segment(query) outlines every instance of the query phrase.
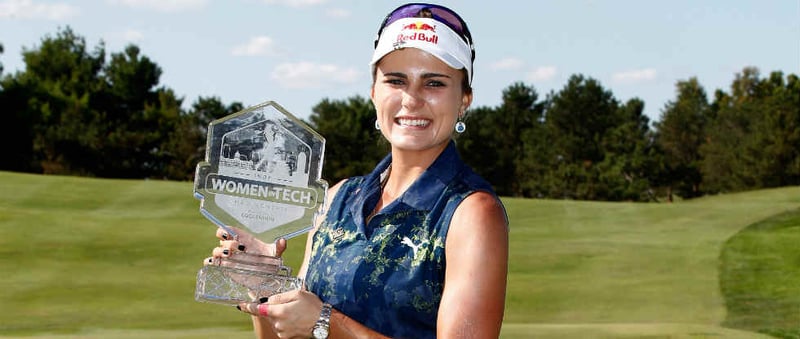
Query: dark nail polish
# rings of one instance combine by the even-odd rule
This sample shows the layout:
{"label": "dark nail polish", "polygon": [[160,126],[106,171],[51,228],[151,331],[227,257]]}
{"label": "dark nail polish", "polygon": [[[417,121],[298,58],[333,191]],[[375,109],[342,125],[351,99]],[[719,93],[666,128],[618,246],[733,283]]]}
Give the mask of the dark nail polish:
{"label": "dark nail polish", "polygon": [[259,302],[262,303],[266,303],[268,301],[269,297],[263,297],[259,299]]}
{"label": "dark nail polish", "polygon": [[209,258],[208,261],[208,263],[213,263],[213,258]]}
{"label": "dark nail polish", "polygon": [[229,253],[230,253],[228,249],[226,249],[222,251],[223,255],[229,255]]}
{"label": "dark nail polish", "polygon": [[241,307],[238,305],[236,306],[237,310],[241,311]]}
{"label": "dark nail polish", "polygon": [[240,244],[241,245],[237,245],[239,246],[237,247],[239,251],[243,251],[245,250],[245,246]]}
{"label": "dark nail polish", "polygon": [[222,238],[226,240],[228,239],[228,235],[227,233],[223,233],[222,236]]}

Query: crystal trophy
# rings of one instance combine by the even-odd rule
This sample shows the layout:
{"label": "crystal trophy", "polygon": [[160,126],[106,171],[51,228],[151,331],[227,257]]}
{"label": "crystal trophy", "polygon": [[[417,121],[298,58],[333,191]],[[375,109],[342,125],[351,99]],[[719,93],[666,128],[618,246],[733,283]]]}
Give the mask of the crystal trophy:
{"label": "crystal trophy", "polygon": [[[237,240],[246,231],[248,236],[268,243],[302,234],[310,230],[325,198],[327,184],[321,177],[325,141],[322,136],[274,102],[268,101],[209,123],[205,160],[197,165],[194,186],[194,196],[200,200],[200,213]],[[244,251],[227,258],[217,259],[199,270],[194,298],[200,301],[224,304],[237,304],[241,302],[252,302],[274,294],[300,288],[303,282],[291,275],[291,268],[283,265],[282,258]]]}

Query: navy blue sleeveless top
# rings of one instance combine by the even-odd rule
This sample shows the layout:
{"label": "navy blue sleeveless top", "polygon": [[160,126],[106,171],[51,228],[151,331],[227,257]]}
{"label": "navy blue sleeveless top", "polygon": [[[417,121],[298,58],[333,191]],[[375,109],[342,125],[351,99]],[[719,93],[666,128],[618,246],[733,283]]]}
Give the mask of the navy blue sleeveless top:
{"label": "navy blue sleeveless top", "polygon": [[446,264],[445,243],[450,221],[457,206],[469,195],[478,190],[495,194],[490,184],[476,174],[462,162],[456,151],[455,145],[452,141],[427,170],[396,200],[386,206],[366,224],[366,219],[376,206],[381,193],[380,177],[391,163],[391,154],[383,159],[370,175],[350,178],[343,184],[333,199],[325,218],[313,238],[312,249],[306,281],[307,288],[336,309],[369,328],[395,338],[435,338],[437,314],[443,290]]}

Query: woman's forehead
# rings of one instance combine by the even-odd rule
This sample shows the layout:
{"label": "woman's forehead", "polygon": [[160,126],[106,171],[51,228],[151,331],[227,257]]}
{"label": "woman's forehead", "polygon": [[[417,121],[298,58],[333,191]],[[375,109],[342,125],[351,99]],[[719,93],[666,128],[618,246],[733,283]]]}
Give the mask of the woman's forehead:
{"label": "woman's forehead", "polygon": [[378,71],[385,74],[394,72],[409,73],[417,73],[421,74],[430,73],[435,73],[453,77],[462,72],[451,67],[433,55],[420,49],[414,48],[403,48],[389,53],[380,60],[377,65]]}

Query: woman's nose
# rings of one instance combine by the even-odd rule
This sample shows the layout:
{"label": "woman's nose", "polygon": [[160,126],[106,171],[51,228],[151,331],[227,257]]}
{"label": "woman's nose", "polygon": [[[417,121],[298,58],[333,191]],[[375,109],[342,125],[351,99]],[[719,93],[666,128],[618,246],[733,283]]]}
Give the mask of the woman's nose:
{"label": "woman's nose", "polygon": [[409,87],[403,92],[403,96],[402,105],[407,109],[412,110],[420,106],[423,101],[418,90],[413,87]]}

